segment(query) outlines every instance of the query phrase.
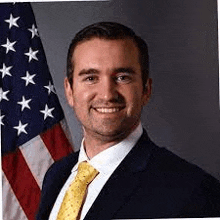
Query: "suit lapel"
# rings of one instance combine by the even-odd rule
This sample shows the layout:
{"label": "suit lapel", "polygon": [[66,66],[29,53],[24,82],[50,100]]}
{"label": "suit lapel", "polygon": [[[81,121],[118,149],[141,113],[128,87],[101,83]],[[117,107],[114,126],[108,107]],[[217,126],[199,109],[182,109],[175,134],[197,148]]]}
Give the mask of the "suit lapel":
{"label": "suit lapel", "polygon": [[69,176],[71,172],[73,166],[74,166],[78,159],[78,153],[74,153],[53,164],[53,165],[48,171],[45,177],[44,182],[44,183],[41,195],[41,201],[40,206],[38,212],[37,219],[48,219],[53,206],[61,189]]}
{"label": "suit lapel", "polygon": [[101,191],[99,195],[90,209],[85,218],[85,220],[92,219],[100,220],[105,219],[111,219],[116,211],[119,209],[138,187],[140,183],[141,171],[145,170],[148,162],[147,162],[152,150],[155,146],[150,141],[145,130],[140,139],[131,151],[125,158],[119,166],[114,172],[109,179]]}

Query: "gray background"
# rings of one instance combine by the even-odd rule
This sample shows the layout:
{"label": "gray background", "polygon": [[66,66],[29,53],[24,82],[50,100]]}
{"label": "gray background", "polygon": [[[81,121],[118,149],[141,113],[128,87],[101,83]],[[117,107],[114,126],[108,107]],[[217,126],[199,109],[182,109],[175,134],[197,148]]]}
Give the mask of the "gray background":
{"label": "gray background", "polygon": [[131,27],[148,42],[150,58],[150,73],[153,80],[153,94],[150,102],[143,111],[142,123],[147,130],[151,139],[160,146],[164,146],[183,158],[198,165],[216,177],[220,179],[220,134],[219,111],[218,64],[217,35],[217,1],[211,0],[137,0],[113,0],[106,2],[72,2],[32,3],[39,31],[45,50],[48,62],[60,100],[70,127],[75,149],[79,148],[82,135],[80,126],[74,116],[73,110],[66,104],[63,86],[63,81],[65,73],[66,56],[69,44],[75,33],[85,26],[97,21],[115,21],[120,22]]}

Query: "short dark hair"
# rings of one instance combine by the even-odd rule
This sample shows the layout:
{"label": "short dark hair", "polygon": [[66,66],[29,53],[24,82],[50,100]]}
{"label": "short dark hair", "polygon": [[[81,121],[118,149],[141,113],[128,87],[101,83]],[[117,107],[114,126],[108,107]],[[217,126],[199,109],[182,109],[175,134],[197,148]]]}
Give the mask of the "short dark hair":
{"label": "short dark hair", "polygon": [[72,63],[72,59],[73,53],[75,49],[78,44],[92,39],[97,38],[109,40],[126,39],[132,39],[136,45],[139,51],[139,57],[142,74],[143,87],[146,83],[149,76],[149,64],[148,47],[146,43],[141,37],[137,36],[133,30],[121,24],[114,22],[99,22],[88,26],[83,29],[76,34],[69,47],[67,58],[67,77],[71,85],[72,85],[73,76],[74,64]]}

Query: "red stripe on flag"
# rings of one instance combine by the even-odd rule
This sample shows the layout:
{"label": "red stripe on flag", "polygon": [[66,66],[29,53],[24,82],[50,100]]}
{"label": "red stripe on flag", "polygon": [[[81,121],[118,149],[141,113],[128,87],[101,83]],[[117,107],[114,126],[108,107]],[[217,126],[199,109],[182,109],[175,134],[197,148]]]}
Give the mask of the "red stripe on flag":
{"label": "red stripe on flag", "polygon": [[2,159],[2,168],[20,204],[26,215],[29,220],[34,220],[38,207],[40,199],[40,189],[31,172],[19,148],[16,152],[5,155]]}
{"label": "red stripe on flag", "polygon": [[49,151],[53,159],[56,161],[72,152],[73,152],[73,150],[70,143],[65,134],[60,124],[61,123],[59,123],[55,125],[50,129],[40,135],[42,139]]}

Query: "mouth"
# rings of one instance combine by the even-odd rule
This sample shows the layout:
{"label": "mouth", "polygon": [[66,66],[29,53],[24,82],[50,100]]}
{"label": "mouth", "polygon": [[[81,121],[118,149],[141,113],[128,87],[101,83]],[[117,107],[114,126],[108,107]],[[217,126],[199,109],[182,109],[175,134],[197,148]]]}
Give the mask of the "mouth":
{"label": "mouth", "polygon": [[116,113],[122,110],[123,109],[125,108],[123,107],[107,107],[109,108],[105,107],[97,107],[95,108],[94,108],[97,112],[105,114],[107,113],[108,114],[112,113]]}

